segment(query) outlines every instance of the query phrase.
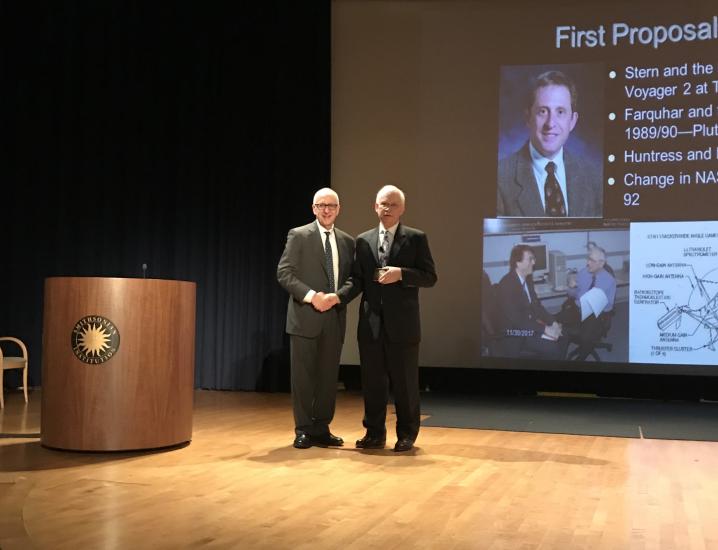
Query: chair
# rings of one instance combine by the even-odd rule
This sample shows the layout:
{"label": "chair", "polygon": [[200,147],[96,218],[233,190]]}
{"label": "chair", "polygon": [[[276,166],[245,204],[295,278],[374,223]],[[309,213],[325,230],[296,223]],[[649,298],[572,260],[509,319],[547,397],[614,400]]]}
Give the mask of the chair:
{"label": "chair", "polygon": [[[612,310],[608,312],[604,312],[599,315],[598,319],[602,326],[601,330],[600,339],[591,343],[591,347],[587,354],[596,361],[600,363],[601,359],[596,349],[602,349],[611,352],[613,347],[612,343],[603,340],[607,335],[610,329],[612,323],[612,319],[615,313]],[[581,341],[579,337],[579,332],[570,336],[569,342],[578,345],[568,356],[568,360],[574,360],[579,358],[580,348]]]}
{"label": "chair", "polygon": [[14,356],[6,356],[3,354],[2,347],[0,347],[0,408],[4,408],[4,399],[2,385],[2,374],[5,370],[16,369],[23,369],[23,387],[25,403],[28,403],[27,377],[28,369],[28,355],[26,345],[20,340],[13,337],[0,337],[0,342],[7,341],[15,343],[20,349],[22,353],[22,357]]}

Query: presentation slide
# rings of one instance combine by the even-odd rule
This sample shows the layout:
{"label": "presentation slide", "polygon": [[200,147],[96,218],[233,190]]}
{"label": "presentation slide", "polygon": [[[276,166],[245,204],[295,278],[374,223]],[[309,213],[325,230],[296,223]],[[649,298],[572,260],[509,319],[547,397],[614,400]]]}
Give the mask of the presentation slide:
{"label": "presentation slide", "polygon": [[[355,234],[378,223],[371,208],[377,189],[388,182],[402,188],[408,197],[403,222],[427,232],[439,275],[437,287],[421,291],[422,323],[421,365],[434,366],[703,374],[718,374],[718,215],[715,207],[718,191],[718,8],[711,2],[676,3],[635,1],[629,4],[586,1],[573,7],[557,1],[508,5],[453,1],[401,2],[336,0],[333,4],[332,103],[332,183],[344,204],[338,225]],[[342,362],[358,364],[356,348],[348,337]],[[349,328],[357,316],[350,307]]]}

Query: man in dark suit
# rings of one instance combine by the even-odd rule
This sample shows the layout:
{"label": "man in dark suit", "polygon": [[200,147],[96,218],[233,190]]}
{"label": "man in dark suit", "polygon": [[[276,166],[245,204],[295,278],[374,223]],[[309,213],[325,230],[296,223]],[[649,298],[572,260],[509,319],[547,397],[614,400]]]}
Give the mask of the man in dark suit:
{"label": "man in dark suit", "polygon": [[438,281],[426,233],[399,223],[405,208],[404,192],[393,186],[386,186],[378,192],[374,208],[380,220],[379,226],[360,235],[357,239],[355,270],[356,285],[360,285],[363,293],[359,311],[358,338],[365,409],[363,424],[367,431],[365,436],[356,442],[357,448],[383,448],[386,440],[386,416],[390,381],[393,392],[397,418],[395,451],[407,451],[412,448],[419,431],[420,415],[418,376],[418,359],[420,336],[419,287],[431,287]]}
{"label": "man in dark suit", "polygon": [[510,270],[498,284],[495,308],[499,330],[503,336],[501,354],[511,357],[518,357],[525,351],[538,358],[553,359],[564,359],[567,342],[562,336],[562,327],[555,319],[541,304],[534,287],[532,276],[535,257],[530,245],[520,244],[513,247],[510,256]]}
{"label": "man in dark suit", "polygon": [[526,109],[526,122],[529,129],[529,140],[520,150],[499,162],[498,173],[497,216],[543,217],[547,216],[600,217],[603,211],[602,178],[601,170],[581,158],[571,154],[563,148],[578,120],[576,105],[577,94],[575,85],[569,77],[558,71],[550,71],[541,75],[535,80]]}
{"label": "man in dark suit", "polygon": [[290,335],[291,382],[295,429],[294,447],[303,449],[313,446],[343,446],[343,439],[330,433],[329,425],[334,417],[338,368],[346,323],[346,304],[350,299],[353,285],[350,277],[354,255],[354,239],[334,226],[340,207],[338,195],[330,188],[322,188],[315,194],[312,206],[316,219],[307,225],[291,229],[288,234],[286,245],[277,268],[277,277],[280,285],[290,294],[285,331]]}

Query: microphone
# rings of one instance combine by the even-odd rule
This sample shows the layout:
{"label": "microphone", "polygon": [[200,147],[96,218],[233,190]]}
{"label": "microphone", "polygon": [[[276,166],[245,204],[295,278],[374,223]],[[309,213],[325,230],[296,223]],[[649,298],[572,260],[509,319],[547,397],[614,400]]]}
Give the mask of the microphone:
{"label": "microphone", "polygon": [[146,278],[146,274],[147,268],[148,267],[146,263],[144,263],[142,264],[143,278],[147,279]]}

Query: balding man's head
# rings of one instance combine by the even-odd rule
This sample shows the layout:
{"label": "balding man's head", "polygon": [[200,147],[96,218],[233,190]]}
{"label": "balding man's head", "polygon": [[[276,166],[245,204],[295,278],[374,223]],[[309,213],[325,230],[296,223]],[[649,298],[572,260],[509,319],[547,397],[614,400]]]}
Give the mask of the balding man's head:
{"label": "balding man's head", "polygon": [[401,217],[404,212],[405,206],[405,197],[403,191],[392,185],[388,185],[381,188],[377,194],[374,208],[380,220],[385,228],[390,228],[399,223]]}
{"label": "balding man's head", "polygon": [[588,271],[592,273],[596,273],[605,266],[606,262],[606,253],[604,249],[595,245],[590,247],[588,255],[587,264]]}

